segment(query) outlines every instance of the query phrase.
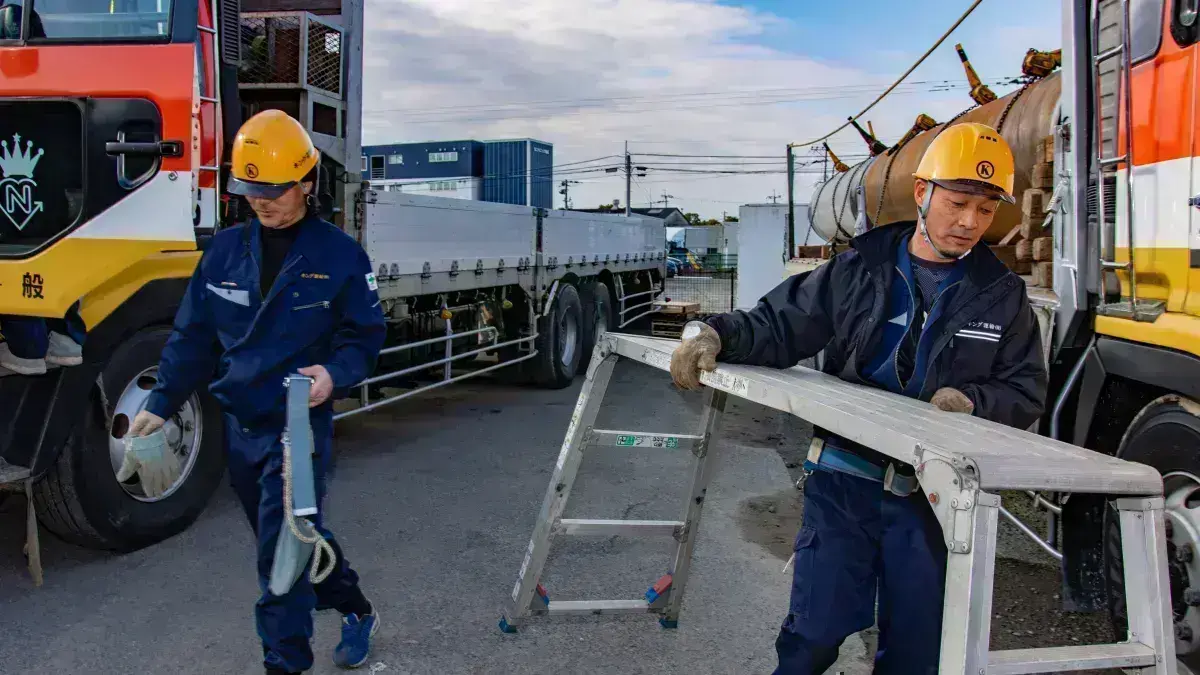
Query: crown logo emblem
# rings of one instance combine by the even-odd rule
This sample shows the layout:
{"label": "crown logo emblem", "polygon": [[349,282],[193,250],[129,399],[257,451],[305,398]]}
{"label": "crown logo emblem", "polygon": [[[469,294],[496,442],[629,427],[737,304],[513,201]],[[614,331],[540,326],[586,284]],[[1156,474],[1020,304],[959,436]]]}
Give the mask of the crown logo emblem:
{"label": "crown logo emblem", "polygon": [[43,154],[44,150],[39,148],[34,155],[32,141],[26,139],[24,152],[20,147],[21,134],[14,134],[11,150],[8,141],[0,141],[0,169],[7,178],[32,177],[35,168]]}
{"label": "crown logo emblem", "polygon": [[32,141],[26,140],[24,151],[20,146],[21,136],[14,133],[11,149],[7,140],[0,142],[0,173],[4,174],[0,181],[0,212],[18,231],[22,231],[36,215],[44,210],[44,203],[36,199],[37,184],[32,175],[43,154],[43,149],[39,149],[34,154]]}

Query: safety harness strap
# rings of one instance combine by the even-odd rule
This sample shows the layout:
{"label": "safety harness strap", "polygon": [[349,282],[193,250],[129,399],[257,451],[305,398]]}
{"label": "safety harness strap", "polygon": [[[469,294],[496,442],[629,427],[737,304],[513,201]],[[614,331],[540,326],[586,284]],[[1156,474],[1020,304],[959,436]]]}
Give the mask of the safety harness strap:
{"label": "safety harness strap", "polygon": [[820,470],[836,473],[844,473],[872,481],[881,483],[884,489],[897,496],[906,497],[915,492],[920,486],[915,476],[906,475],[897,471],[895,463],[889,462],[885,469],[853,453],[827,445],[823,439],[814,435],[804,465],[806,472]]}

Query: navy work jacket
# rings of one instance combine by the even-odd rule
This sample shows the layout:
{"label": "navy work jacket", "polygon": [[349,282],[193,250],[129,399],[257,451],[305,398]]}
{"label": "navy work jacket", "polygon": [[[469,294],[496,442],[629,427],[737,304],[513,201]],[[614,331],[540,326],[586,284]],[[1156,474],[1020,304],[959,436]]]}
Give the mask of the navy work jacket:
{"label": "navy work jacket", "polygon": [[[880,386],[870,378],[891,316],[888,301],[897,269],[897,249],[915,233],[915,222],[881,226],[852,239],[851,248],[813,271],[790,277],[763,297],[754,309],[706,318],[719,335],[722,345],[717,361],[786,368],[824,351],[823,370],[851,382]],[[1008,269],[982,241],[961,261],[963,277],[920,339],[928,345],[920,351],[913,386],[902,393],[927,402],[938,388],[951,387],[963,392],[975,405],[973,415],[1024,430],[1032,425],[1044,411],[1047,381],[1037,320],[1027,297],[1023,280]]]}
{"label": "navy work jacket", "polygon": [[[293,226],[300,229],[271,289],[260,289],[261,244],[258,220],[217,232],[196,268],[174,322],[174,330],[162,353],[158,381],[146,408],[163,419],[176,412],[190,394],[211,378],[210,392],[243,427],[272,431],[283,428],[286,376],[308,366],[323,365],[332,377],[336,397],[366,378],[373,369],[385,338],[385,323],[369,258],[356,241],[328,222],[311,215]],[[314,411],[314,419],[331,415],[333,397]]]}

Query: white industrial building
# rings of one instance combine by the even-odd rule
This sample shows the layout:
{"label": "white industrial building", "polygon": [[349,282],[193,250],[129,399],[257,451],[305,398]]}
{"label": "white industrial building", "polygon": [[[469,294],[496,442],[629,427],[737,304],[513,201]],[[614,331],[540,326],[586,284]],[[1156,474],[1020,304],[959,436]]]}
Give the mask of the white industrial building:
{"label": "white industrial building", "polygon": [[470,200],[482,201],[482,178],[468,176],[428,179],[379,179],[369,181],[372,188],[382,191],[401,192],[409,194]]}

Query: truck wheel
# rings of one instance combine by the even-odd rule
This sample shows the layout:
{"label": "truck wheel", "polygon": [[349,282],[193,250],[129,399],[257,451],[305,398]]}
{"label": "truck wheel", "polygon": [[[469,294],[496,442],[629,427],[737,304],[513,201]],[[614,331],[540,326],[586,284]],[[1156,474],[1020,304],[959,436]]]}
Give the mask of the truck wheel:
{"label": "truck wheel", "polygon": [[87,547],[126,552],[151,545],[187,529],[202,512],[224,474],[223,429],[217,402],[206,392],[193,394],[164,427],[171,448],[181,459],[181,474],[174,484],[159,498],[146,498],[136,475],[123,484],[115,480],[124,452],[122,439],[137,413],[142,410],[157,379],[158,361],[171,329],[167,328],[144,329],[122,344],[112,355],[100,378],[104,390],[102,398],[94,388],[91,400],[80,406],[82,417],[53,466],[36,484],[35,505],[42,524],[63,539]]}
{"label": "truck wheel", "polygon": [[584,332],[581,350],[581,360],[585,367],[590,362],[597,338],[602,334],[616,327],[613,314],[613,307],[610,293],[606,284],[599,281],[584,285],[580,290],[580,295],[582,308]]}
{"label": "truck wheel", "polygon": [[552,307],[545,317],[538,320],[538,337],[535,341],[538,353],[532,360],[533,379],[537,385],[554,390],[568,387],[573,380],[581,360],[583,313],[579,294],[574,286],[560,282]]}
{"label": "truck wheel", "polygon": [[[1124,435],[1117,456],[1123,459],[1150,465],[1162,473],[1164,481],[1168,568],[1172,617],[1175,624],[1175,642],[1181,673],[1190,673],[1200,669],[1200,403],[1175,395],[1167,395],[1153,401],[1138,414]],[[1111,502],[1104,515],[1104,561],[1109,600],[1109,611],[1117,638],[1127,639],[1127,619],[1120,529],[1118,512]]]}

